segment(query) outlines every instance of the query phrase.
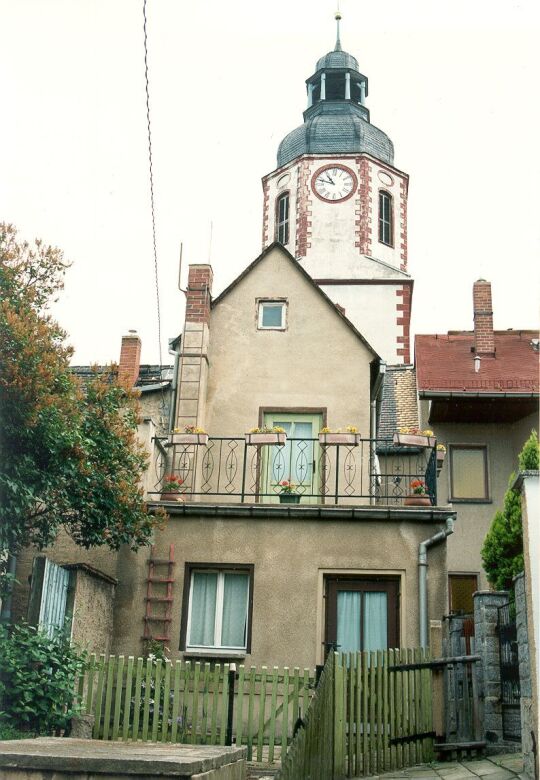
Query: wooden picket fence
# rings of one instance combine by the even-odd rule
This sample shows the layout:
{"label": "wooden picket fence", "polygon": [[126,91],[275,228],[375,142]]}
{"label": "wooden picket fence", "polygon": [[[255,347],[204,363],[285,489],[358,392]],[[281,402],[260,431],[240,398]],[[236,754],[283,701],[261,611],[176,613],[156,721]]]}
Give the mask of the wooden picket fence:
{"label": "wooden picket fence", "polygon": [[180,742],[192,744],[228,744],[232,739],[238,744],[247,745],[248,759],[272,762],[285,752],[292,738],[294,725],[301,714],[306,712],[314,687],[314,672],[308,669],[242,666],[235,673],[228,664],[181,661],[176,662],[120,656],[98,656],[92,655],[85,673],[78,682],[78,694],[83,712],[95,716],[93,738],[106,740]]}
{"label": "wooden picket fence", "polygon": [[296,736],[277,776],[281,780],[318,780],[340,780],[346,777],[357,777],[377,774],[433,760],[432,671],[427,653],[419,648],[329,655],[321,679],[306,715],[303,728]]}

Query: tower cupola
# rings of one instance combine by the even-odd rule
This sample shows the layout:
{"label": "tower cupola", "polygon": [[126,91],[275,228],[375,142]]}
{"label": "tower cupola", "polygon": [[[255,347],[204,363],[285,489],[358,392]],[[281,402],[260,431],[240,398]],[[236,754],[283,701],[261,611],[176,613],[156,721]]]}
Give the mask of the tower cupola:
{"label": "tower cupola", "polygon": [[360,72],[356,58],[342,49],[339,28],[341,16],[338,11],[336,15],[337,27],[337,37],[334,50],[329,52],[318,60],[315,73],[306,80],[308,104],[303,116],[304,124],[289,133],[279,145],[277,159],[278,168],[303,154],[350,153],[368,153],[389,164],[393,164],[393,144],[385,133],[370,123],[370,115],[365,103],[368,95],[368,78]]}

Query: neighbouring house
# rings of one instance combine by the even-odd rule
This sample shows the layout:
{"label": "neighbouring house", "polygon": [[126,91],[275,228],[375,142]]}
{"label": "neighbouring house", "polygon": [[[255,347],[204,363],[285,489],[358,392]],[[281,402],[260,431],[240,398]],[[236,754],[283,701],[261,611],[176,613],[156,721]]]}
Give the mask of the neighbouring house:
{"label": "neighbouring house", "polygon": [[480,550],[496,510],[501,507],[511,474],[517,470],[517,457],[532,429],[538,429],[539,377],[539,333],[532,330],[494,330],[491,284],[482,278],[473,285],[474,331],[451,331],[447,334],[417,335],[415,341],[415,356],[420,408],[421,426],[434,430],[438,441],[445,444],[447,451],[438,485],[439,501],[456,507],[459,519],[453,536],[448,541],[449,611],[472,613],[472,594],[479,589],[483,590],[489,587],[481,565]]}

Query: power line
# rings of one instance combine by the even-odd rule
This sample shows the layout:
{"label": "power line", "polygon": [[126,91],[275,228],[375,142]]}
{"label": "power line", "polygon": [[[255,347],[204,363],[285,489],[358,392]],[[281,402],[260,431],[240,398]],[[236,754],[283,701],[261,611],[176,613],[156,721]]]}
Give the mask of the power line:
{"label": "power line", "polygon": [[145,78],[147,121],[148,145],[149,172],[151,210],[153,242],[154,267],[157,309],[158,338],[159,346],[160,379],[161,381],[162,361],[162,348],[159,284],[156,232],[155,206],[154,189],[151,127],[150,108],[149,85],[148,52],[147,23],[147,17],[146,10],[147,0],[143,0],[143,18]]}

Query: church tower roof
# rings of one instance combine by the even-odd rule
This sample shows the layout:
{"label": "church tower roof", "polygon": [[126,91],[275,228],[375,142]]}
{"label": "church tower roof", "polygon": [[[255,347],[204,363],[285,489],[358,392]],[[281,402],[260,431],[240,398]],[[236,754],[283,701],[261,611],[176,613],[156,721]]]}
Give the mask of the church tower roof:
{"label": "church tower roof", "polygon": [[348,153],[367,153],[386,163],[393,164],[393,144],[385,133],[370,123],[370,115],[365,103],[368,92],[368,78],[360,73],[357,59],[341,48],[339,24],[342,16],[337,12],[336,16],[337,26],[336,47],[318,60],[315,73],[307,79],[308,106],[304,114],[304,123],[288,134],[279,145],[277,159],[278,168],[303,154]]}

